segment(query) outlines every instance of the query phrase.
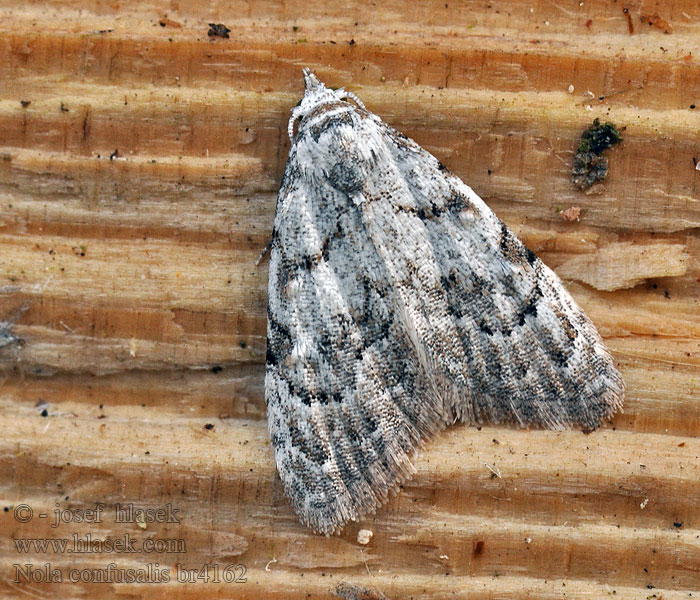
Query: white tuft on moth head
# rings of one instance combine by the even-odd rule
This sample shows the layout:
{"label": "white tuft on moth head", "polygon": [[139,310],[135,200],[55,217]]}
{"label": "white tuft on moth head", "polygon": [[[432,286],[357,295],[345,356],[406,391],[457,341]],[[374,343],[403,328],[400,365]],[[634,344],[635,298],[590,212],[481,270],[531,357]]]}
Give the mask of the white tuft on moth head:
{"label": "white tuft on moth head", "polygon": [[300,103],[292,109],[290,119],[288,123],[288,133],[290,140],[294,140],[294,127],[297,121],[302,119],[320,105],[338,101],[348,98],[352,100],[363,109],[365,109],[364,105],[355,94],[351,92],[347,92],[342,88],[335,90],[327,88],[316,76],[310,69],[304,67],[303,72],[305,87],[305,94]]}

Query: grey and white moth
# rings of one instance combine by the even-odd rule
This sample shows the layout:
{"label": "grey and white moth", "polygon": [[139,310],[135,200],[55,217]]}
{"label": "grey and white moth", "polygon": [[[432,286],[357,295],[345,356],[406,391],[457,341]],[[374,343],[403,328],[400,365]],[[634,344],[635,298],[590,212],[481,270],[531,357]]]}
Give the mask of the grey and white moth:
{"label": "grey and white moth", "polygon": [[304,70],[306,93],[289,120],[291,147],[277,202],[269,270],[268,337],[265,395],[271,441],[283,486],[302,522],[318,533],[330,534],[383,504],[413,472],[411,457],[424,440],[455,421],[473,424],[512,424],[522,427],[594,429],[622,407],[624,383],[592,322],[581,311],[556,275],[525,247],[469,187],[415,142],[392,129],[351,93],[326,88],[309,69]]}

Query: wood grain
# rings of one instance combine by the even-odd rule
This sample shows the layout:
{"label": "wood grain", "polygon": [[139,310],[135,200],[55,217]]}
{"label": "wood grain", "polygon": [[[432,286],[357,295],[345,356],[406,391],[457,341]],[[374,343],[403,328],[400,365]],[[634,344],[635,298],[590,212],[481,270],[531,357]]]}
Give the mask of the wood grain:
{"label": "wood grain", "polygon": [[[383,593],[389,598],[548,599],[571,598],[690,598],[700,595],[700,174],[694,167],[700,156],[700,6],[694,1],[441,1],[361,3],[244,1],[100,2],[90,0],[34,3],[0,0],[0,453],[0,593],[3,597],[256,598],[330,598],[341,581]],[[594,434],[453,427],[427,445],[416,459],[417,474],[388,505],[332,538],[315,536],[298,523],[281,490],[267,437],[263,395],[267,265],[255,263],[270,234],[276,193],[289,146],[286,129],[290,109],[302,95],[301,67],[310,66],[329,85],[350,88],[376,113],[428,149],[479,193],[508,225],[561,276],[605,337],[628,385],[624,414]],[[623,128],[623,143],[608,151],[610,170],[607,180],[582,193],[569,182],[579,134],[597,117]],[[151,541],[152,552],[19,551],[18,540],[68,538]],[[175,521],[115,523],[116,505],[177,510]],[[103,503],[102,521],[51,525],[56,507],[71,517]],[[117,581],[113,573],[146,568],[157,583]],[[208,37],[208,24],[222,22],[231,30],[229,39]],[[41,579],[46,563],[64,577],[61,583]],[[18,581],[18,568],[35,568],[33,581]],[[373,530],[368,546],[356,542],[359,529]],[[566,221],[561,212],[579,206],[580,220]],[[33,508],[33,518],[23,523],[21,504]],[[244,566],[246,583],[225,582],[240,575]]]}

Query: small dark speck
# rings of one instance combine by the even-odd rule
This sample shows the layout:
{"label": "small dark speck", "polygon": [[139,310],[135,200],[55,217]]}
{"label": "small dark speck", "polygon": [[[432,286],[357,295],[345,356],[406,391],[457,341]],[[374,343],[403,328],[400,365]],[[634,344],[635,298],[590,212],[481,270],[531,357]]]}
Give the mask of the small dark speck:
{"label": "small dark speck", "polygon": [[696,108],[696,105],[695,104],[691,104],[690,107],[691,110]]}
{"label": "small dark speck", "polygon": [[347,43],[351,46],[355,45],[355,43],[356,43],[354,39],[352,39]]}
{"label": "small dark speck", "polygon": [[223,24],[219,23],[220,24],[209,23],[208,37],[212,37],[216,36],[228,39],[230,37],[229,34],[231,30]]}
{"label": "small dark speck", "polygon": [[40,412],[40,416],[45,417],[49,416],[48,415],[48,413],[47,409],[43,409],[41,413]]}
{"label": "small dark speck", "polygon": [[492,439],[492,442],[497,445],[501,444],[500,443],[497,439],[493,438],[495,439]]}
{"label": "small dark speck", "polygon": [[215,374],[217,374],[223,370],[222,366],[216,365],[211,368],[211,372]]}
{"label": "small dark speck", "polygon": [[683,526],[683,522],[674,522],[673,525],[677,528],[681,528]]}
{"label": "small dark speck", "polygon": [[208,423],[204,425],[204,429],[209,430],[213,430],[214,428],[214,424]]}
{"label": "small dark speck", "polygon": [[652,283],[652,288],[655,289],[659,288],[658,287],[658,286],[655,282],[653,285]]}
{"label": "small dark speck", "polygon": [[22,100],[20,101],[23,108],[24,108],[28,107],[31,103],[31,101],[27,100]]}
{"label": "small dark speck", "polygon": [[103,404],[100,404],[99,407],[99,409],[103,409]]}
{"label": "small dark speck", "polygon": [[247,345],[246,341],[244,340],[240,342],[240,347],[243,349],[245,349]]}
{"label": "small dark speck", "polygon": [[491,169],[487,169],[487,172],[489,176],[493,173],[492,172]]}
{"label": "small dark speck", "polygon": [[473,553],[474,557],[478,556],[482,554],[484,550],[485,543],[483,540],[478,540],[474,546]]}
{"label": "small dark speck", "polygon": [[110,161],[119,156],[119,152],[118,149],[115,149],[110,155],[109,157]]}
{"label": "small dark speck", "polygon": [[9,507],[5,507],[3,508],[4,512],[9,512]]}
{"label": "small dark speck", "polygon": [[150,451],[145,451],[144,455],[145,454],[146,455],[150,455]]}
{"label": "small dark speck", "polygon": [[670,294],[668,290],[664,290],[664,296],[666,299],[670,299]]}

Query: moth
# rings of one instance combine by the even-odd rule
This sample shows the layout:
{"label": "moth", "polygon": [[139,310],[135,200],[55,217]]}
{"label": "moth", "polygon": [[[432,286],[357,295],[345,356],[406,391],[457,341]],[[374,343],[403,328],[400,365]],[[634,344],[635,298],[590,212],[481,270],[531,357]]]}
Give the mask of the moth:
{"label": "moth", "polygon": [[270,254],[265,394],[271,443],[283,487],[301,521],[320,534],[330,534],[382,505],[414,471],[411,459],[422,442],[452,423],[505,424],[526,427],[595,429],[623,406],[624,382],[595,327],[579,308],[558,277],[513,235],[477,194],[424,149],[371,113],[353,93],[326,88],[309,69],[304,69],[305,95],[288,120],[291,146],[278,197]]}

